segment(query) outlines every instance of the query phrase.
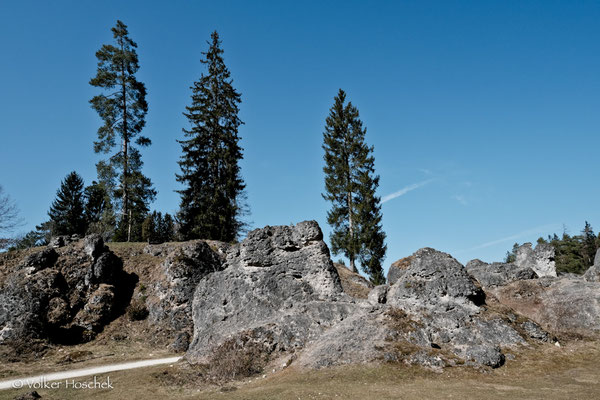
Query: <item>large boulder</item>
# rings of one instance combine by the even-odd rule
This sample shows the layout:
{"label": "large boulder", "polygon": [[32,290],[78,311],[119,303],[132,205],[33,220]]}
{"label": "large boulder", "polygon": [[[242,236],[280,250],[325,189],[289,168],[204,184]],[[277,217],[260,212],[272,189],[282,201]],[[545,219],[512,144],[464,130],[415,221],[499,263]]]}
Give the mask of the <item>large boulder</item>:
{"label": "large boulder", "polygon": [[395,306],[414,307],[424,307],[437,306],[442,302],[460,303],[465,306],[476,307],[484,303],[485,296],[482,290],[459,262],[448,254],[429,248],[424,248],[419,250],[403,262],[401,272],[397,272],[397,280],[391,279],[389,283],[393,283],[388,292],[388,303]]}
{"label": "large boulder", "polygon": [[194,292],[201,279],[210,274],[223,269],[224,259],[206,242],[197,240],[186,243],[180,246],[168,247],[162,245],[151,245],[145,252],[159,255],[168,250],[166,258],[160,265],[159,270],[146,302],[149,312],[149,318],[158,333],[164,334],[172,343],[172,348],[177,351],[185,351],[189,343],[189,339],[193,332],[192,309],[192,301]]}
{"label": "large boulder", "polygon": [[395,280],[387,292],[387,304],[403,311],[406,315],[404,319],[417,322],[411,328],[408,335],[405,333],[399,337],[421,348],[441,347],[468,363],[498,367],[504,363],[504,357],[501,348],[527,344],[526,340],[510,322],[486,310],[484,292],[460,263],[448,254],[429,248],[424,248],[398,263],[394,274]]}
{"label": "large boulder", "polygon": [[557,279],[546,279],[518,281],[505,286],[489,290],[500,302],[535,321],[545,329],[561,338],[598,338],[600,334],[600,282],[587,282],[581,279],[571,279],[567,277]]}
{"label": "large boulder", "polygon": [[584,273],[583,278],[585,280],[589,282],[600,282],[600,248],[599,248],[596,253],[594,260],[594,264]]}
{"label": "large boulder", "polygon": [[517,248],[515,264],[520,268],[530,268],[540,277],[544,277],[548,276],[553,277],[557,276],[555,265],[555,250],[553,246],[547,243],[538,243],[533,250],[531,243],[526,243]]}
{"label": "large boulder", "polygon": [[100,237],[93,236],[56,249],[52,247],[40,249],[25,257],[17,267],[11,270],[3,267],[6,272],[0,281],[0,344],[9,344],[15,342],[25,342],[31,339],[38,339],[61,343],[74,343],[92,339],[109,322],[113,319],[126,301],[128,277],[122,270],[122,262],[104,244]]}
{"label": "large boulder", "polygon": [[322,232],[315,221],[306,221],[293,226],[266,227],[252,231],[242,243],[229,251],[224,270],[212,273],[201,280],[195,292],[193,304],[194,336],[187,354],[187,359],[196,362],[207,361],[217,348],[229,339],[244,335],[250,335],[254,341],[265,343],[270,352],[280,351],[284,352],[302,348],[311,340],[316,338],[327,328],[349,316],[353,305],[350,298],[344,296],[339,277],[330,258],[328,248],[322,240]]}
{"label": "large boulder", "polygon": [[467,262],[466,269],[470,275],[474,277],[483,287],[502,286],[517,280],[535,279],[539,276],[528,266],[523,267],[513,263],[493,263],[489,264],[477,259]]}

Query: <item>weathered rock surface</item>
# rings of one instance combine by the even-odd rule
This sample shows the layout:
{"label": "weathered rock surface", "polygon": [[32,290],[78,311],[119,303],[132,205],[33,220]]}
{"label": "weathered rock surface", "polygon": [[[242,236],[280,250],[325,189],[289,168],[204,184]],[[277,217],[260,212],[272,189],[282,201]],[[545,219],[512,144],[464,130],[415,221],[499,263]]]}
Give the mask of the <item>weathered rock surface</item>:
{"label": "weathered rock surface", "polygon": [[0,284],[0,344],[31,339],[38,339],[69,343],[88,340],[94,337],[118,312],[120,303],[126,303],[128,277],[123,273],[121,260],[108,250],[100,237],[94,236],[59,248],[44,248],[26,257],[16,269],[7,272]]}
{"label": "weathered rock surface", "polygon": [[500,286],[519,280],[534,279],[539,277],[529,266],[522,267],[514,263],[493,263],[489,264],[477,259],[468,262],[466,266],[467,272],[477,280],[483,287]]}
{"label": "weathered rock surface", "polygon": [[[154,324],[162,326],[168,331],[167,335],[174,339],[172,348],[177,351],[186,351],[193,330],[192,311],[192,304],[193,294],[198,284],[202,278],[209,274],[223,269],[224,260],[205,241],[192,241],[178,247],[165,248],[171,250],[160,266],[160,272],[152,289],[147,303],[149,312],[149,319]],[[161,254],[166,245],[162,245],[159,252],[148,250],[148,254]]]}
{"label": "weathered rock surface", "polygon": [[268,227],[251,232],[241,244],[230,249],[223,270],[206,275],[198,284],[193,302],[194,337],[185,357],[192,362],[209,362],[224,344],[236,338],[252,338],[252,342],[269,353],[271,358],[292,357],[297,365],[314,368],[332,365],[382,360],[413,363],[434,367],[464,363],[497,367],[503,364],[505,358],[500,348],[527,345],[531,335],[522,336],[516,322],[487,311],[484,292],[460,263],[447,254],[426,248],[397,263],[389,284],[374,287],[365,300],[344,294],[338,274],[331,261],[319,227],[313,220],[293,226]]}
{"label": "weathered rock surface", "polygon": [[58,255],[54,249],[48,248],[38,252],[31,254],[25,258],[22,264],[22,268],[30,268],[32,272],[36,272],[47,268],[51,268],[54,264],[58,258]]}
{"label": "weathered rock surface", "polygon": [[557,276],[554,259],[555,257],[555,251],[553,246],[547,243],[538,243],[533,250],[531,243],[525,243],[518,248],[516,252],[516,259],[515,264],[520,268],[530,268],[540,277],[548,276],[553,277]]}
{"label": "weathered rock surface", "polygon": [[546,279],[519,281],[490,290],[498,299],[502,303],[512,308],[521,314],[536,322],[545,329],[562,338],[597,338],[600,333],[600,282],[587,282],[581,279],[559,278],[561,279]]}
{"label": "weathered rock surface", "polygon": [[351,270],[342,264],[334,263],[334,266],[338,273],[342,285],[343,291],[351,296],[358,298],[367,298],[371,290],[375,286],[361,275]]}
{"label": "weathered rock surface", "polygon": [[304,347],[308,341],[316,338],[327,328],[349,316],[353,305],[350,297],[344,296],[339,277],[329,257],[329,252],[322,238],[322,233],[315,221],[298,223],[295,227],[287,226],[268,227],[250,232],[243,242],[228,253],[224,270],[210,274],[200,282],[195,292],[193,305],[194,337],[187,354],[188,359],[194,361],[205,361],[217,347],[231,337],[252,332],[253,337],[260,336],[265,341],[273,343],[273,351],[291,351]]}
{"label": "weathered rock surface", "polygon": [[474,364],[498,367],[504,363],[504,357],[499,348],[526,344],[526,341],[510,323],[496,316],[488,315],[485,308],[485,295],[483,291],[460,263],[449,255],[429,248],[424,248],[399,263],[403,267],[396,270],[396,281],[387,291],[387,304],[406,312],[409,319],[416,321],[419,325],[413,328],[412,333],[403,339],[422,348],[439,346],[449,351],[457,357]]}
{"label": "weathered rock surface", "polygon": [[600,282],[600,249],[598,249],[595,256],[594,260],[594,264],[584,273],[583,278],[585,280],[589,282]]}

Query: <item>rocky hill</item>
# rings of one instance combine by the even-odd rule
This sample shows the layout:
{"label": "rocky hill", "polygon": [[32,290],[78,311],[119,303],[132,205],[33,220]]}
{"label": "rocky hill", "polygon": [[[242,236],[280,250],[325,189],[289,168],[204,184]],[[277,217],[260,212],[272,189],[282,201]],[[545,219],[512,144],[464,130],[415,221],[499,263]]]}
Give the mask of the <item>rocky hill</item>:
{"label": "rocky hill", "polygon": [[[154,347],[183,352],[191,364],[218,364],[228,360],[234,366],[257,372],[268,366],[277,370],[292,364],[306,368],[320,368],[333,365],[377,362],[417,364],[437,369],[448,366],[467,365],[495,369],[521,352],[567,340],[596,340],[600,332],[600,257],[584,277],[556,277],[551,248],[522,247],[514,264],[485,263],[475,259],[464,266],[448,254],[427,247],[391,265],[387,285],[374,286],[343,266],[333,263],[317,222],[306,221],[293,226],[267,227],[250,232],[245,240],[235,245],[206,241],[154,245],[136,244],[111,244],[109,249],[97,235],[69,243],[57,240],[49,247],[0,255],[0,357],[6,358],[25,341],[64,345],[137,335]],[[138,330],[134,332],[129,321],[135,321]]]}

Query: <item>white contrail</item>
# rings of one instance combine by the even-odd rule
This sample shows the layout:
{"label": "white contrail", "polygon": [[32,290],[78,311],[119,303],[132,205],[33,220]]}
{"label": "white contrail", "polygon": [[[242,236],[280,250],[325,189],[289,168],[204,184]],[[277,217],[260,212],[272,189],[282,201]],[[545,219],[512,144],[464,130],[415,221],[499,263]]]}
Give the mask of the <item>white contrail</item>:
{"label": "white contrail", "polygon": [[474,247],[457,252],[457,253],[461,253],[473,251],[493,246],[498,244],[515,240],[521,237],[536,234],[543,232],[547,232],[553,228],[556,228],[556,224],[550,224],[546,225],[533,228],[529,229],[510,236],[488,242],[482,244]]}
{"label": "white contrail", "polygon": [[429,180],[424,181],[407,186],[395,192],[390,194],[383,197],[381,201],[382,204],[386,202],[401,196],[411,191],[426,185],[433,181],[433,179],[429,179]]}

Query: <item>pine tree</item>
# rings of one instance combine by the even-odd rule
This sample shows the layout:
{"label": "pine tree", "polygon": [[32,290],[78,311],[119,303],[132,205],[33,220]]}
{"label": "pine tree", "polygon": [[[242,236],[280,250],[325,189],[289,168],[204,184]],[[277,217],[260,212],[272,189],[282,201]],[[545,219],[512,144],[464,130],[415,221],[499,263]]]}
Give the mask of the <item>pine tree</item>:
{"label": "pine tree", "polygon": [[239,144],[238,127],[243,124],[238,115],[241,96],[233,87],[230,71],[225,65],[218,32],[212,33],[208,51],[202,53],[204,57],[201,61],[207,68],[207,73],[202,75],[192,86],[192,101],[184,113],[192,127],[183,130],[187,139],[179,141],[183,153],[179,162],[181,173],[176,175],[178,181],[184,185],[184,189],[180,190],[181,200],[178,218],[180,222],[180,233],[185,240],[200,238],[227,241],[235,240],[244,226],[242,219],[244,212],[244,184],[238,163],[243,158],[242,149]]}
{"label": "pine tree", "polygon": [[98,140],[93,144],[96,153],[109,153],[117,144],[117,139],[121,139],[118,149],[108,160],[99,162],[97,166],[99,180],[105,183],[106,188],[112,189],[110,193],[114,203],[120,206],[120,216],[116,239],[131,241],[137,231],[141,235],[141,224],[147,212],[149,203],[154,200],[156,193],[150,180],[142,174],[141,153],[137,147],[145,147],[151,144],[150,139],[140,135],[145,123],[145,116],[148,110],[145,85],[136,79],[135,74],[139,70],[138,57],[136,52],[137,44],[129,38],[127,27],[119,20],[112,29],[115,45],[104,45],[96,54],[98,61],[97,75],[89,81],[91,85],[105,89],[106,93],[93,97],[90,101],[92,108],[97,111],[105,124],[98,129]]}
{"label": "pine tree", "polygon": [[161,212],[154,211],[147,216],[142,225],[142,239],[151,243],[161,243],[171,241],[173,240],[175,235],[174,228],[174,222],[170,214],[167,213],[163,216]]}
{"label": "pine tree", "polygon": [[159,227],[158,231],[162,241],[166,242],[173,241],[175,237],[175,225],[174,221],[172,217],[169,213],[166,213],[160,221]]}
{"label": "pine tree", "polygon": [[148,215],[144,221],[142,225],[142,240],[151,243],[159,243],[158,239],[157,230],[159,215],[155,210],[154,212]]}
{"label": "pine tree", "polygon": [[[514,243],[511,251],[507,251],[504,261],[506,263],[514,263],[516,260],[516,254],[519,247],[520,247],[518,243]],[[538,238],[538,244],[540,241],[540,239],[543,240],[542,238]]]}
{"label": "pine tree", "polygon": [[114,236],[115,230],[116,220],[111,202],[110,195],[104,184],[93,181],[91,185],[85,188],[84,195],[86,200],[85,207],[85,214],[88,226],[87,233],[95,233],[99,234],[107,241]]}
{"label": "pine tree", "polygon": [[593,265],[597,247],[596,246],[596,237],[590,224],[585,220],[585,225],[582,231],[582,255],[584,266],[587,268]]}
{"label": "pine tree", "polygon": [[84,184],[83,180],[74,170],[63,180],[57,193],[57,197],[53,202],[48,213],[52,225],[51,231],[53,235],[71,235],[73,234],[84,235],[86,231],[86,220],[84,212],[85,207],[84,200],[84,192],[83,194]]}
{"label": "pine tree", "polygon": [[362,270],[369,275],[371,281],[377,284],[384,282],[382,264],[387,247],[384,242],[386,236],[382,229],[381,222],[382,218],[380,198],[376,194],[380,176],[375,175],[373,149],[366,144],[365,139],[366,131],[359,117],[358,109],[349,102],[345,104],[346,94],[340,89],[327,118],[324,135],[325,185],[326,193],[322,196],[333,204],[328,212],[326,221],[334,229],[330,237],[332,252],[337,255],[343,253],[349,260],[351,270],[356,271],[355,260],[360,261]]}

